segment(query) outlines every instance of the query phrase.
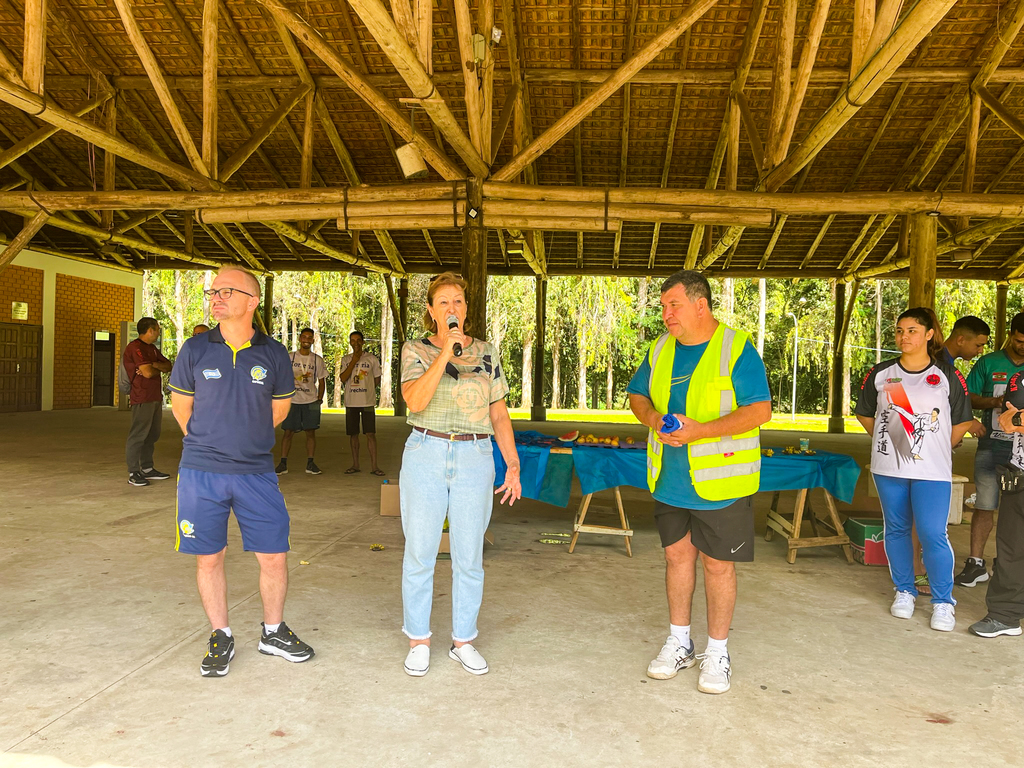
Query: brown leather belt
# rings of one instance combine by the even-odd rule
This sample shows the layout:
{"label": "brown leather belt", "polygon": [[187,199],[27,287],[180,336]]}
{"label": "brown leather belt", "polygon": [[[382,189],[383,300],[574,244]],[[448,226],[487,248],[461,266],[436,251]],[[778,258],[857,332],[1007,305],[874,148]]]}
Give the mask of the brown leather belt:
{"label": "brown leather belt", "polygon": [[441,438],[447,440],[460,441],[464,441],[482,439],[488,439],[492,436],[488,434],[456,433],[452,434],[434,431],[420,427],[414,426],[413,429],[432,437]]}

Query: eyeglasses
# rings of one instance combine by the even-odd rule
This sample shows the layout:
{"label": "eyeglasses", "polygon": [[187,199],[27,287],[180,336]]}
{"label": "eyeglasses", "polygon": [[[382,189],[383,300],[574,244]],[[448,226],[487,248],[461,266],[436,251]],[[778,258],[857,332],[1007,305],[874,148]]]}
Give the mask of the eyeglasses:
{"label": "eyeglasses", "polygon": [[217,298],[224,300],[230,299],[235,292],[251,297],[255,295],[236,288],[229,288],[213,289],[204,290],[203,293],[207,298],[211,300]]}

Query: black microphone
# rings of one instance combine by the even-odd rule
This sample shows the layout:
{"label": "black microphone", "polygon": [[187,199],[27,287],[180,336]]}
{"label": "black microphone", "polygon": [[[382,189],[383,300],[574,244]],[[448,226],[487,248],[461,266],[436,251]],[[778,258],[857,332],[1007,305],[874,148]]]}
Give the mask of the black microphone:
{"label": "black microphone", "polygon": [[[447,319],[447,324],[450,331],[458,329],[459,323],[458,318],[454,315],[449,315]],[[453,353],[455,357],[461,357],[463,352],[462,344],[456,342],[453,347]]]}

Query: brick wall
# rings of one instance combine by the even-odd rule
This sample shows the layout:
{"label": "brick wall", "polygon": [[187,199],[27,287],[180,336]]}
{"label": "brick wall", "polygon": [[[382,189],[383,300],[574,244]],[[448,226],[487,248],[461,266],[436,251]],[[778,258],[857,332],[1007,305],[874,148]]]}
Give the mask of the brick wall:
{"label": "brick wall", "polygon": [[[10,265],[0,273],[0,322],[35,325],[42,325],[43,278],[44,272],[39,269]],[[13,320],[11,314],[12,302],[27,302],[29,306],[28,320]]]}
{"label": "brick wall", "polygon": [[[56,274],[53,409],[59,409],[92,407],[92,363],[94,331],[109,331],[117,338],[116,349],[120,351],[121,343],[119,330],[121,321],[132,321],[134,310],[134,288],[60,274]],[[119,396],[115,389],[115,403]]]}

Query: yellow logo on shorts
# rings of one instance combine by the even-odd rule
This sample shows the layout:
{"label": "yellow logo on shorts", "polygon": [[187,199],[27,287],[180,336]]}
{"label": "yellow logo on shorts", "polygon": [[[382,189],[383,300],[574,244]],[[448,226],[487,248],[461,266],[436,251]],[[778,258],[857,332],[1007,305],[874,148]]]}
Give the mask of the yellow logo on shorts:
{"label": "yellow logo on shorts", "polygon": [[186,520],[181,520],[179,525],[182,535],[188,538],[195,538],[194,533],[194,525],[190,521]]}

